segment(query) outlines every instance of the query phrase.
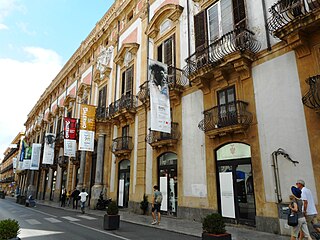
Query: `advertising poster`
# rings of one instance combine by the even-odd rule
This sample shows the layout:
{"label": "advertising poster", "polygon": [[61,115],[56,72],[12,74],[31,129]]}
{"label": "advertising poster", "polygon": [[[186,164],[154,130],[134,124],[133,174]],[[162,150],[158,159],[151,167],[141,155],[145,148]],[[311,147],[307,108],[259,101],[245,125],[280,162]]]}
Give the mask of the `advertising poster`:
{"label": "advertising poster", "polygon": [[64,118],[64,156],[72,157],[76,157],[76,128],[77,120],[74,118],[66,118],[68,117]]}
{"label": "advertising poster", "polygon": [[80,111],[80,123],[79,144],[79,150],[82,151],[89,151],[93,152],[94,150],[94,141],[95,127],[95,123],[96,107],[91,105],[81,104]]}
{"label": "advertising poster", "polygon": [[30,170],[39,170],[40,160],[41,148],[41,144],[36,144],[35,142],[32,146],[32,148],[31,163]]}
{"label": "advertising poster", "polygon": [[151,125],[151,130],[160,132],[171,133],[171,123],[170,104],[169,89],[167,81],[167,65],[157,61],[149,60],[149,70],[148,68],[149,76],[150,99]]}
{"label": "advertising poster", "polygon": [[54,153],[55,141],[56,135],[53,133],[46,133],[45,137],[45,141],[43,157],[42,164],[48,164],[52,165],[54,162]]}

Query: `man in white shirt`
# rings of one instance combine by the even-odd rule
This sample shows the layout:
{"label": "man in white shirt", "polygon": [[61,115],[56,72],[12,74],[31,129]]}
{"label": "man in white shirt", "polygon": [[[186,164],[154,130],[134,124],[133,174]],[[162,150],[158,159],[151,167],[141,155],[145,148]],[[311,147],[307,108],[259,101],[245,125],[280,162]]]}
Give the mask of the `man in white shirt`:
{"label": "man in white shirt", "polygon": [[81,207],[81,211],[84,215],[85,211],[85,203],[87,199],[88,193],[84,191],[86,190],[84,189],[83,188],[80,194],[79,193]]}
{"label": "man in white shirt", "polygon": [[317,218],[317,212],[314,201],[313,196],[310,190],[310,189],[307,188],[306,189],[304,180],[301,180],[301,179],[296,182],[296,186],[302,191],[301,198],[303,201],[303,212],[306,218],[308,225],[309,231],[313,229],[312,225],[316,224],[318,223]]}

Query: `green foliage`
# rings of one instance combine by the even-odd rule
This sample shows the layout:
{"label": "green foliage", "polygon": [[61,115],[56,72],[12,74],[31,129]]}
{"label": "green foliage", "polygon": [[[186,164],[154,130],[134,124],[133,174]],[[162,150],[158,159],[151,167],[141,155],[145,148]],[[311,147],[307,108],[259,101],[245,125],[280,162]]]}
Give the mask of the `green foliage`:
{"label": "green foliage", "polygon": [[119,209],[116,201],[111,201],[108,206],[107,210],[107,214],[110,215],[118,215]]}
{"label": "green foliage", "polygon": [[5,240],[17,237],[18,233],[19,235],[20,229],[19,231],[20,227],[18,221],[11,219],[0,220],[0,240]]}
{"label": "green foliage", "polygon": [[143,215],[144,213],[145,215],[148,210],[149,204],[148,200],[148,196],[145,194],[144,193],[143,199],[140,203],[140,207],[143,211]]}
{"label": "green foliage", "polygon": [[208,215],[202,220],[202,227],[204,232],[215,234],[222,234],[226,232],[225,228],[225,224],[223,219],[221,215],[217,213],[213,213]]}

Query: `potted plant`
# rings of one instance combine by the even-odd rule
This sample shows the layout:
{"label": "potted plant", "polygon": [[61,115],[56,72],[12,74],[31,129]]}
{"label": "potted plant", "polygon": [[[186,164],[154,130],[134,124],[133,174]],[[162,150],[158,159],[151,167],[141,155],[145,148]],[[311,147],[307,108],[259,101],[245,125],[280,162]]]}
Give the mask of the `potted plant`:
{"label": "potted plant", "polygon": [[21,238],[17,237],[20,231],[20,227],[18,221],[11,219],[0,220],[0,239],[3,240],[8,240],[13,239],[11,240],[17,239],[17,240]]}
{"label": "potted plant", "polygon": [[104,215],[104,224],[103,226],[105,230],[114,230],[119,228],[120,222],[120,218],[118,206],[116,201],[111,201],[108,206],[107,210],[107,214]]}
{"label": "potted plant", "polygon": [[225,225],[224,221],[222,217],[219,213],[214,213],[207,215],[202,221],[202,226],[203,230],[202,237],[203,240],[217,239],[222,240],[231,240],[231,234],[227,233],[226,232]]}
{"label": "potted plant", "polygon": [[143,216],[144,215],[147,213],[149,205],[148,198],[149,197],[145,194],[144,193],[143,199],[140,203],[140,208],[143,212]]}

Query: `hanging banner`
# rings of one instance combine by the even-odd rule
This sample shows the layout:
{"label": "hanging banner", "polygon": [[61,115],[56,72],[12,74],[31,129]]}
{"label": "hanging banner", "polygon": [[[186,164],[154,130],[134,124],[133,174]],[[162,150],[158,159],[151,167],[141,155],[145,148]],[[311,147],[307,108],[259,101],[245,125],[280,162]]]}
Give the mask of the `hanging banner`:
{"label": "hanging banner", "polygon": [[53,133],[46,133],[45,138],[44,150],[43,155],[42,164],[48,164],[52,165],[54,162],[54,151],[55,141],[56,135]]}
{"label": "hanging banner", "polygon": [[30,170],[39,170],[40,161],[41,145],[41,144],[34,143],[32,146],[32,148],[31,163]]}
{"label": "hanging banner", "polygon": [[24,156],[22,169],[24,170],[26,169],[30,169],[31,164],[32,148],[33,147],[26,146],[25,149],[25,154]]}
{"label": "hanging banner", "polygon": [[64,156],[72,157],[76,157],[76,126],[77,120],[74,118],[66,118],[68,117],[64,118]]}
{"label": "hanging banner", "polygon": [[80,123],[79,144],[79,150],[84,151],[89,151],[93,152],[94,150],[94,144],[95,124],[95,118],[96,110],[95,106],[88,105],[84,104],[81,104],[80,109]]}
{"label": "hanging banner", "polygon": [[171,133],[171,123],[170,104],[169,89],[167,81],[167,65],[157,61],[149,60],[149,82],[150,94],[151,130],[160,132]]}

